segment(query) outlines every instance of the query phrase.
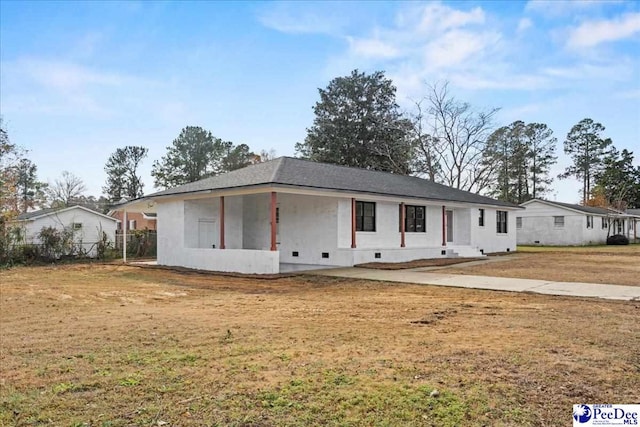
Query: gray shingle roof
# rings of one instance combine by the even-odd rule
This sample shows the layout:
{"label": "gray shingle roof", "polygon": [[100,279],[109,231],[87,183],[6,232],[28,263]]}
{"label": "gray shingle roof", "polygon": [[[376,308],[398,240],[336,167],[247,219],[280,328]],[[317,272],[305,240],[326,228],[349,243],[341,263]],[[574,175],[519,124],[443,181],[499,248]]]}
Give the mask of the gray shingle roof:
{"label": "gray shingle roof", "polygon": [[516,205],[465,191],[455,189],[420,178],[350,167],[340,166],[287,157],[281,157],[271,161],[249,166],[245,168],[151,194],[144,197],[184,194],[202,191],[269,185],[300,187],[312,189],[347,191],[377,195],[396,196],[444,201],[469,203],[517,208]]}
{"label": "gray shingle roof", "polygon": [[47,209],[43,209],[31,212],[24,213],[20,214],[17,218],[17,220],[26,220],[43,215],[54,212],[60,209],[48,208]]}
{"label": "gray shingle roof", "polygon": [[632,215],[636,216],[640,216],[640,209],[627,209],[626,213]]}
{"label": "gray shingle roof", "polygon": [[541,199],[533,199],[538,200],[554,205],[561,207],[567,208],[586,213],[600,215],[606,215],[620,213],[616,211],[611,209],[598,207],[582,206],[583,205],[572,204],[554,201],[545,200]]}

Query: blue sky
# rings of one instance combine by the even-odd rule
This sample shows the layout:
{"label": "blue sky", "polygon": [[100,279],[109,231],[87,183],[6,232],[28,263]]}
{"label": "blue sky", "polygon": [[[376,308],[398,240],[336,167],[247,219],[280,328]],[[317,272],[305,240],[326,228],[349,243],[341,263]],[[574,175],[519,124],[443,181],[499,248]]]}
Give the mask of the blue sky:
{"label": "blue sky", "polygon": [[[146,192],[154,191],[150,168],[185,125],[202,126],[224,140],[247,144],[255,151],[274,149],[278,155],[294,155],[294,143],[302,141],[313,120],[312,106],[318,99],[318,88],[356,68],[370,72],[383,69],[398,87],[398,101],[404,109],[425,95],[425,84],[448,80],[455,96],[480,108],[501,107],[496,123],[503,126],[515,120],[548,123],[561,143],[571,127],[586,116],[602,123],[618,148],[632,149],[640,162],[640,1],[611,1],[377,2],[56,2],[0,1],[0,110],[12,141],[30,150],[29,157],[37,164],[40,179],[52,181],[65,169],[81,177],[92,195],[98,196],[105,181],[104,164],[114,149],[128,145],[148,146],[150,155],[141,168]],[[579,182],[555,180],[553,198],[573,203],[579,200]],[[559,144],[560,161],[553,171],[557,175],[568,163]]]}

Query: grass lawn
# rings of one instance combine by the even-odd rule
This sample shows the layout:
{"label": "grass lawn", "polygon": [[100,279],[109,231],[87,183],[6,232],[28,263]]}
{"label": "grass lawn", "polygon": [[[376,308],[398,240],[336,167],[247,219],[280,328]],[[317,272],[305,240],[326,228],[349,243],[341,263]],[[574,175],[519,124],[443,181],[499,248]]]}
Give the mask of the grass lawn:
{"label": "grass lawn", "polygon": [[640,401],[640,302],[621,302],[301,276],[270,280],[248,279],[110,265],[71,265],[60,267],[18,268],[0,272],[0,425],[111,426],[295,425],[432,426],[570,426],[573,403],[632,403]]}
{"label": "grass lawn", "polygon": [[519,246],[516,254],[506,256],[498,262],[462,267],[453,266],[438,271],[444,273],[478,275],[549,280],[554,281],[597,283],[640,286],[640,245],[630,245],[626,246],[594,246],[572,247],[545,247]]}

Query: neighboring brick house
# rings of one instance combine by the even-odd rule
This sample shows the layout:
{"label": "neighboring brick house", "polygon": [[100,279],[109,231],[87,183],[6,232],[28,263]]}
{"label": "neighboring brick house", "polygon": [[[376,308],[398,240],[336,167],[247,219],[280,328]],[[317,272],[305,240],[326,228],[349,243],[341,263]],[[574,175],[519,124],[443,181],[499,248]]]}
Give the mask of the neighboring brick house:
{"label": "neighboring brick house", "polygon": [[[126,231],[133,230],[146,230],[144,229],[155,231],[157,230],[157,222],[156,213],[131,212],[127,212],[127,222]],[[117,229],[119,233],[123,228],[122,223],[124,214],[124,210],[117,210],[113,211],[109,211],[107,215],[117,220]]]}

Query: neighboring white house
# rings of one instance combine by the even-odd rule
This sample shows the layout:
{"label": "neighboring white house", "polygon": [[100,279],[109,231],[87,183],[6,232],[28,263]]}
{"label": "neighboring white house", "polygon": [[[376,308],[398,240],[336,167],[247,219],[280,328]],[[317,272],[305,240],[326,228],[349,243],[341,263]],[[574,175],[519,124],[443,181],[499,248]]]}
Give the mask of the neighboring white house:
{"label": "neighboring white house", "polygon": [[633,231],[630,231],[631,236],[630,237],[630,241],[631,239],[636,243],[640,243],[640,209],[626,209],[626,213],[631,216],[630,221],[631,222],[630,229]]}
{"label": "neighboring white house", "polygon": [[419,178],[282,157],[274,160],[149,195],[121,206],[125,212],[157,212],[158,264],[216,271],[268,274],[298,268],[303,265],[347,266],[374,261],[396,262],[427,258],[462,256],[480,256],[484,253],[511,251],[516,249],[515,212],[522,210],[518,206],[430,182]]}
{"label": "neighboring white house", "polygon": [[576,245],[605,244],[608,235],[620,234],[633,238],[633,228],[632,216],[612,209],[577,205],[539,199],[534,199],[520,204],[526,210],[519,212],[516,219],[517,235],[517,244],[522,245]]}
{"label": "neighboring white house", "polygon": [[99,240],[102,232],[106,233],[107,240],[114,243],[117,220],[108,216],[81,206],[72,206],[67,208],[57,209],[46,209],[20,214],[17,219],[17,223],[23,228],[23,234],[26,243],[36,244],[40,243],[37,236],[43,227],[51,227],[61,230],[73,230],[74,242],[79,245],[88,256],[96,256],[96,244]]}

